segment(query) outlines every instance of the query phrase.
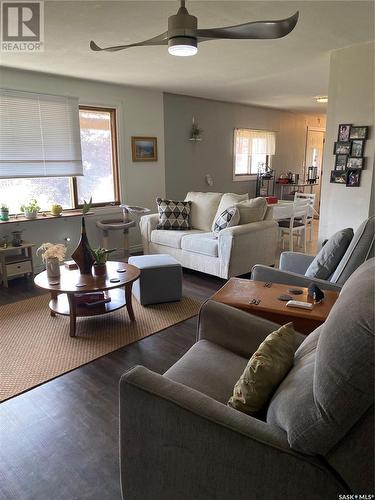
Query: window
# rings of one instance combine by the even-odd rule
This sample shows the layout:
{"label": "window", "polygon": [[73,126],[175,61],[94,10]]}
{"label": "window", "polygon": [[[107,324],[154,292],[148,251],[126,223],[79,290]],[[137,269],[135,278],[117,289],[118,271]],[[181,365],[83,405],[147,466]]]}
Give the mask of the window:
{"label": "window", "polygon": [[[26,201],[36,197],[41,210],[49,211],[52,203],[60,203],[64,209],[71,209],[81,207],[84,199],[88,200],[92,196],[94,205],[98,206],[111,203],[119,203],[119,193],[117,151],[116,109],[81,106],[79,110],[80,133],[83,169],[83,176],[65,177],[41,177],[19,178],[15,175],[11,178],[0,178],[0,202],[8,205],[11,214],[20,213],[20,206]],[[15,171],[17,166],[12,167]]]}
{"label": "window", "polygon": [[250,179],[257,174],[259,169],[262,169],[266,166],[270,166],[271,162],[271,158],[275,153],[275,136],[274,132],[248,129],[234,129],[234,159],[233,174],[234,180],[246,180]]}

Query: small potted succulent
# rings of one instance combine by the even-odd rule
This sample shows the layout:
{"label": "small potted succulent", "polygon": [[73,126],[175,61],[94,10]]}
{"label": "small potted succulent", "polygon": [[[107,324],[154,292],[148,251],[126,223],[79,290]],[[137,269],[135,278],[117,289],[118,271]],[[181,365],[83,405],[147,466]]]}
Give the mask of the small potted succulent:
{"label": "small potted succulent", "polygon": [[0,205],[0,220],[4,221],[8,221],[9,219],[9,209],[7,205],[3,203],[1,204]]}
{"label": "small potted succulent", "polygon": [[60,216],[63,210],[63,208],[60,204],[56,203],[52,203],[51,210],[50,209],[51,215],[56,216]]}
{"label": "small potted succulent", "polygon": [[106,264],[108,257],[108,255],[116,250],[117,249],[110,249],[110,250],[102,248],[98,248],[96,249],[91,249],[92,257],[93,255],[94,261],[93,268],[95,277],[96,276],[104,276],[106,273]]}
{"label": "small potted succulent", "polygon": [[35,219],[40,209],[40,207],[38,204],[36,199],[31,199],[30,202],[21,206],[20,209],[24,214],[25,218],[30,219]]}
{"label": "small potted succulent", "polygon": [[60,278],[60,263],[64,261],[65,255],[67,249],[65,245],[61,244],[55,244],[47,242],[48,243],[44,243],[37,249],[36,254],[41,256],[42,259],[45,264],[48,278]]}

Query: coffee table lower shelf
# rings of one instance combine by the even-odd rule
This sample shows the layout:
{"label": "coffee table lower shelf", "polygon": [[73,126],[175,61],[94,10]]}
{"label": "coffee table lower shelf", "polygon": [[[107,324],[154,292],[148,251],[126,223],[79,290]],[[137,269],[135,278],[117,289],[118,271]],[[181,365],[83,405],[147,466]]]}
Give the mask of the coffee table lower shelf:
{"label": "coffee table lower shelf", "polygon": [[[76,317],[88,317],[112,312],[126,306],[125,289],[115,289],[106,292],[107,296],[111,297],[111,301],[103,304],[86,306],[87,305],[78,304],[75,306],[76,310]],[[49,307],[52,313],[61,315],[70,316],[70,308],[68,295],[67,293],[60,293],[57,297],[50,300]],[[73,295],[75,294],[68,294]]]}

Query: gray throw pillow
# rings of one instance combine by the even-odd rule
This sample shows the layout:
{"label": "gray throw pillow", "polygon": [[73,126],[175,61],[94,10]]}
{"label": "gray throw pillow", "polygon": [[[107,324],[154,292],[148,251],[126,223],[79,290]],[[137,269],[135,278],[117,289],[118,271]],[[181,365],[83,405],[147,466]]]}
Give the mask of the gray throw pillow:
{"label": "gray throw pillow", "polygon": [[333,274],[345,253],[353,237],[353,231],[350,227],[337,232],[331,237],[316,256],[306,271],[305,276],[312,278],[316,278],[326,280]]}

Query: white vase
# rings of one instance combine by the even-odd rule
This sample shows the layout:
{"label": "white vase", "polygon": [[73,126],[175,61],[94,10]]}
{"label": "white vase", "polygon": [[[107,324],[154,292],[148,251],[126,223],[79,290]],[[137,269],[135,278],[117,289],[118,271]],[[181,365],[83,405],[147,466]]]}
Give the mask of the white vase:
{"label": "white vase", "polygon": [[59,261],[57,257],[51,257],[53,258],[48,258],[46,261],[46,265],[47,277],[50,278],[57,279],[55,278],[60,278],[60,265]]}

